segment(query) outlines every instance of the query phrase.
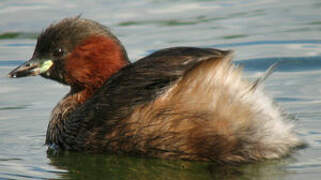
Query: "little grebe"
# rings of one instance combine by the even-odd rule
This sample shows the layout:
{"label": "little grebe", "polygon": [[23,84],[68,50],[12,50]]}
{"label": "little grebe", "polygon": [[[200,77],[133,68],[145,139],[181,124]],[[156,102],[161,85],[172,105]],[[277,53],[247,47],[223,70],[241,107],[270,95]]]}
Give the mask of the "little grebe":
{"label": "little grebe", "polygon": [[133,63],[128,60],[127,53],[119,40],[104,26],[91,20],[76,17],[65,19],[48,27],[38,38],[35,50],[31,59],[9,73],[9,77],[22,77],[39,74],[43,77],[54,80],[71,87],[70,91],[58,104],[53,110],[47,131],[46,140],[47,145],[63,150],[97,152],[108,152],[132,154],[171,159],[178,159],[212,161],[227,163],[247,162],[256,160],[273,159],[287,155],[296,147],[301,146],[302,142],[293,131],[293,124],[287,121],[278,108],[262,91],[260,87],[243,79],[240,68],[235,67],[231,62],[231,52],[208,48],[178,47],[159,50]]}

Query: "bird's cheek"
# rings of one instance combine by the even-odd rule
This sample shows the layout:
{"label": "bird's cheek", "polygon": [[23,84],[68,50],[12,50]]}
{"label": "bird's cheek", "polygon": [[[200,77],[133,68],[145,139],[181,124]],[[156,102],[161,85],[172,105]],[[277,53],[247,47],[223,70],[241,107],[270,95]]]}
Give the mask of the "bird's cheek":
{"label": "bird's cheek", "polygon": [[46,72],[41,74],[41,76],[60,82],[64,84],[66,84],[65,79],[65,77],[63,67],[60,63],[56,61],[52,67],[47,71]]}

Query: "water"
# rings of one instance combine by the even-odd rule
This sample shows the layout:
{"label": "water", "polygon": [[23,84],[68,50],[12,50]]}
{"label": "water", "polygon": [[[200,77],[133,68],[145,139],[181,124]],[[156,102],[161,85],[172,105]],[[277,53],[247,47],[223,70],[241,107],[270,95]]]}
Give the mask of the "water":
{"label": "water", "polygon": [[[321,77],[321,25],[320,14],[321,2],[317,0],[291,0],[275,1],[271,0],[253,1],[248,0],[236,1],[204,1],[190,0],[186,1],[152,0],[132,1],[128,0],[116,1],[64,1],[60,0],[44,1],[1,0],[0,5],[0,160],[0,179],[149,179],[294,179],[320,179],[321,175]],[[67,16],[80,15],[87,18],[93,19],[110,27],[127,48],[129,55],[133,61],[157,49],[174,46],[188,46],[211,47],[235,50],[235,63],[244,66],[245,75],[252,80],[261,75],[272,63],[279,62],[279,67],[265,83],[266,92],[275,98],[276,102],[296,120],[298,134],[307,141],[309,147],[294,153],[289,157],[283,159],[233,167],[217,166],[205,163],[180,161],[171,161],[101,154],[97,155],[82,153],[68,153],[58,156],[47,154],[44,144],[45,134],[51,109],[63,96],[68,90],[68,88],[51,81],[36,77],[20,79],[8,79],[5,74],[31,56],[34,48],[36,34],[51,23]]]}

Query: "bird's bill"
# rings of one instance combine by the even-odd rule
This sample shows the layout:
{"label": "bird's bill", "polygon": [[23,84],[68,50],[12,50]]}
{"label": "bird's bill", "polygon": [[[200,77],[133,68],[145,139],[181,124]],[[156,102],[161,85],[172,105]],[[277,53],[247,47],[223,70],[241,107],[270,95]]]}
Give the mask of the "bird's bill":
{"label": "bird's bill", "polygon": [[31,60],[27,61],[10,72],[8,75],[11,78],[17,78],[29,76],[34,76],[47,72],[53,64],[53,62],[52,60],[34,59],[29,59]]}

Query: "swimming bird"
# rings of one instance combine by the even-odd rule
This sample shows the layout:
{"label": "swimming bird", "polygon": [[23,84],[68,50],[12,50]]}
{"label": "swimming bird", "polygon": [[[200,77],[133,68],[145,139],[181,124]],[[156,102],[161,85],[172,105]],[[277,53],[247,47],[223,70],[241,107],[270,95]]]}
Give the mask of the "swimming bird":
{"label": "swimming bird", "polygon": [[9,77],[16,78],[39,75],[66,85],[70,86],[70,90],[53,110],[46,134],[46,144],[52,149],[65,151],[83,151],[97,153],[103,152],[170,159],[176,159],[219,162],[224,163],[238,163],[280,158],[287,155],[295,148],[303,144],[294,131],[294,124],[288,120],[277,105],[262,90],[261,81],[251,82],[245,79],[240,68],[231,62],[232,56],[232,51],[209,48],[183,47],[174,47],[159,50],[132,63],[129,60],[125,49],[119,40],[112,34],[108,28],[92,20],[78,17],[64,19],[57,23],[52,24],[39,35],[32,58],[9,73]]}

